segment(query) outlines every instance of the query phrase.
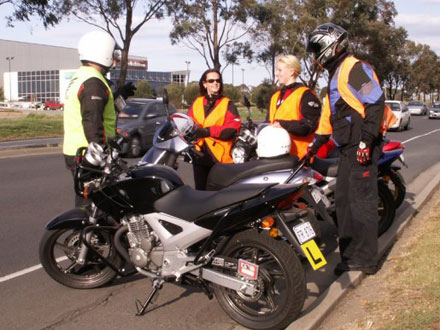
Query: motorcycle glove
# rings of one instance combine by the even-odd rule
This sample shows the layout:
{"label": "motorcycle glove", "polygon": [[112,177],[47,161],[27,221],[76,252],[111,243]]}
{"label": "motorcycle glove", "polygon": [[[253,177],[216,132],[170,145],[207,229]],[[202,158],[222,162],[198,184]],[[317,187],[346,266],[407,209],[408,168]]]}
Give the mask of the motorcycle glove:
{"label": "motorcycle glove", "polygon": [[370,148],[364,141],[361,141],[359,144],[357,151],[357,159],[358,163],[362,165],[366,165],[371,161]]}
{"label": "motorcycle glove", "polygon": [[134,96],[136,89],[135,85],[131,82],[128,82],[118,89],[118,91],[114,94],[116,94],[115,98],[116,97],[120,95],[125,99],[126,99],[131,96]]}
{"label": "motorcycle glove", "polygon": [[206,128],[198,127],[195,129],[194,136],[197,138],[205,138],[210,136],[210,133],[209,128]]}

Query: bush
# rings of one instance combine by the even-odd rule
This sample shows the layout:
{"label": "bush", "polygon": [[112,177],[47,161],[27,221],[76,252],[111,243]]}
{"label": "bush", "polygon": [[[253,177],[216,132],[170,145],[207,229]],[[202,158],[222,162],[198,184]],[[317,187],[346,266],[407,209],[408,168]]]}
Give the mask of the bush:
{"label": "bush", "polygon": [[268,109],[271,97],[276,90],[277,90],[276,86],[271,85],[270,83],[264,82],[263,83],[253,89],[251,99],[252,103],[256,104],[257,108],[260,109]]}
{"label": "bush", "polygon": [[232,100],[232,102],[236,103],[240,101],[241,95],[240,89],[230,84],[224,84],[223,89],[224,95],[228,97],[228,98]]}
{"label": "bush", "polygon": [[139,98],[156,98],[157,96],[155,91],[153,87],[145,80],[140,80],[136,85],[136,90],[134,96],[134,97]]}
{"label": "bush", "polygon": [[174,84],[170,84],[164,87],[165,89],[166,87],[168,94],[170,104],[171,103],[178,109],[182,109],[183,107],[183,102],[184,86],[182,85]]}
{"label": "bush", "polygon": [[196,98],[200,95],[199,86],[197,82],[192,82],[185,87],[184,92],[184,99],[187,107],[188,107],[194,102]]}

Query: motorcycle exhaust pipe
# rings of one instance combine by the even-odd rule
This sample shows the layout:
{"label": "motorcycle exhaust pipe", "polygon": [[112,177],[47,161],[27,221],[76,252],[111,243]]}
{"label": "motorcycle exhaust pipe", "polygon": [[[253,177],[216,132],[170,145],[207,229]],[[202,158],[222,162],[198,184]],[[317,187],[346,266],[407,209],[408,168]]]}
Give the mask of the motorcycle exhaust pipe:
{"label": "motorcycle exhaust pipe", "polygon": [[114,245],[118,253],[123,257],[125,261],[131,264],[131,261],[129,255],[127,251],[122,244],[122,235],[126,234],[128,232],[128,228],[127,226],[123,226],[117,230],[114,237]]}

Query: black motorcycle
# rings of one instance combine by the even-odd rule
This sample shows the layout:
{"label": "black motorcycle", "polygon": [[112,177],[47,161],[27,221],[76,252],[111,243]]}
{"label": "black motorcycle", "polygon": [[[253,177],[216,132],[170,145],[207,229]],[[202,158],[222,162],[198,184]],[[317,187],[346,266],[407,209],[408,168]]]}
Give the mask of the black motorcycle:
{"label": "black motorcycle", "polygon": [[228,315],[243,326],[255,329],[285,328],[301,313],[306,294],[306,285],[301,257],[315,261],[312,265],[315,269],[322,267],[326,262],[314,240],[315,234],[309,222],[303,219],[308,215],[303,209],[292,212],[292,204],[300,198],[305,188],[305,184],[237,184],[218,191],[197,191],[186,185],[172,167],[160,165],[135,165],[130,167],[119,157],[117,149],[124,142],[120,139],[106,148],[93,144],[78,150],[75,177],[75,192],[92,202],[89,207],[71,209],[57,216],[46,225],[46,231],[41,241],[39,254],[44,270],[55,280],[68,287],[86,289],[102,286],[118,276],[128,276],[138,272],[152,280],[152,291],[143,303],[137,301],[138,315],[142,315],[165,281],[198,285],[211,298],[215,295],[219,303]]}

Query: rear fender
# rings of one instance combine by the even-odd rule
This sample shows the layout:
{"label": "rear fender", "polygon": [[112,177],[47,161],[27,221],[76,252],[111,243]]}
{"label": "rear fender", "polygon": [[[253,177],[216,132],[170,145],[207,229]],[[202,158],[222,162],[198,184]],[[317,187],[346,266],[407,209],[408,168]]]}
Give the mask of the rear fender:
{"label": "rear fender", "polygon": [[64,212],[60,214],[48,222],[44,227],[48,230],[65,229],[72,228],[82,228],[88,225],[88,220],[89,216],[88,212],[84,209],[80,208],[75,208]]}

